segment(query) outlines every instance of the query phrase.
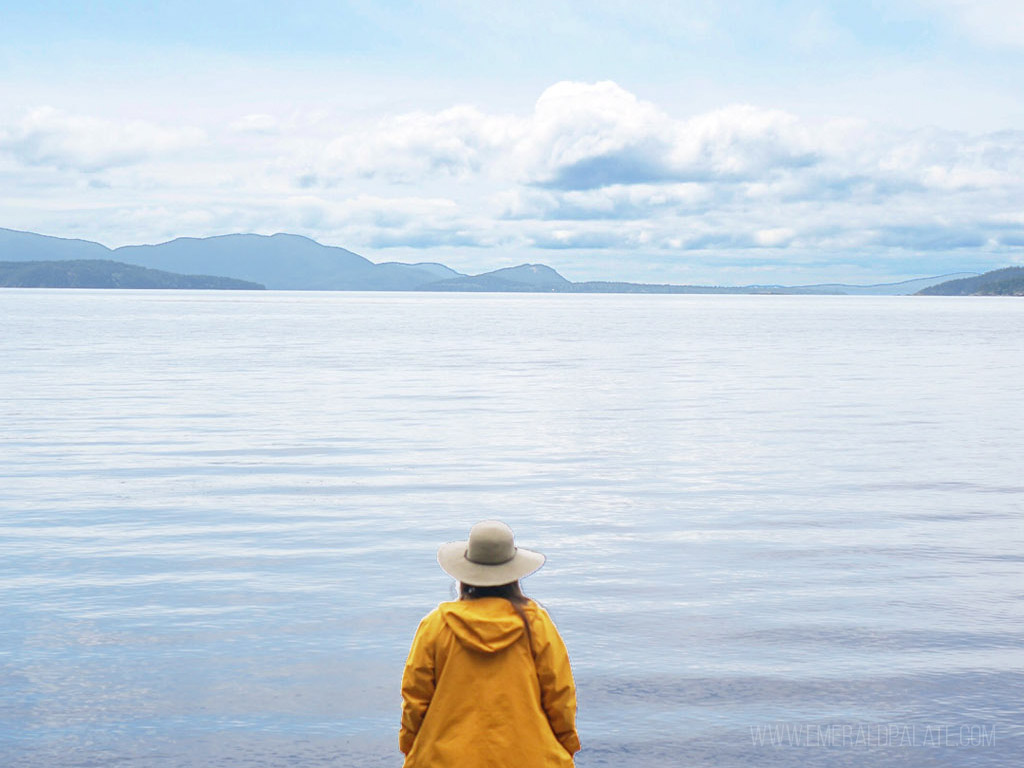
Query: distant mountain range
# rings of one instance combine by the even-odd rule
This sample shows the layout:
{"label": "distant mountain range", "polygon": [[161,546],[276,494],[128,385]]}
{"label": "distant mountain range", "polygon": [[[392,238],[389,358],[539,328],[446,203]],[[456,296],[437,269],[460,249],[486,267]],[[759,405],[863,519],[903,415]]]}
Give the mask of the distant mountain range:
{"label": "distant mountain range", "polygon": [[1011,267],[992,271],[972,277],[952,280],[928,287],[919,291],[918,295],[962,296],[972,295],[977,296],[1024,296],[1024,267]]}
{"label": "distant mountain range", "polygon": [[[526,264],[468,276],[439,263],[375,263],[343,248],[322,245],[306,237],[281,233],[273,235],[235,234],[204,238],[180,238],[157,245],[126,246],[112,249],[91,241],[60,238],[0,228],[0,261],[6,262],[10,274],[34,274],[41,287],[64,287],[75,281],[70,272],[78,272],[78,287],[154,287],[153,282],[175,278],[214,280],[213,274],[229,282],[206,287],[236,288],[239,281],[252,288],[287,290],[346,290],[601,293],[859,294],[874,295],[905,295],[958,278],[977,277],[977,273],[967,272],[894,283],[865,286],[838,284],[795,286],[770,285],[716,286],[665,285],[599,281],[571,282],[547,265]],[[18,272],[11,262],[77,262],[77,266],[55,271],[52,265],[30,272]],[[85,285],[106,270],[109,286]],[[162,272],[162,278],[132,270],[128,265]],[[105,261],[105,268],[87,263]],[[168,285],[163,287],[197,287]]]}
{"label": "distant mountain range", "polygon": [[236,234],[206,238],[180,238],[157,245],[127,246],[111,250],[95,242],[59,238],[0,228],[0,259],[7,261],[111,260],[176,273],[226,276],[263,285],[271,289],[318,290],[410,290],[437,280],[461,276],[459,272],[439,264],[376,264],[346,249],[321,245],[305,237],[283,234],[270,236]]}

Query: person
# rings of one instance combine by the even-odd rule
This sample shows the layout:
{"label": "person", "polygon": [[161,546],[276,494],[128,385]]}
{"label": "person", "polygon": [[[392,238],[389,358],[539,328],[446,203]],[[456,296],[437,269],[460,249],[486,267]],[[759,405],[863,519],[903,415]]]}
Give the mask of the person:
{"label": "person", "polygon": [[571,767],[580,745],[575,725],[576,693],[566,646],[546,611],[523,594],[518,580],[538,570],[547,559],[541,554],[515,546],[513,531],[501,521],[484,521],[472,527],[468,540],[441,545],[437,557],[440,567],[459,582],[460,599],[441,604],[419,623],[404,670],[402,682],[403,703],[399,743],[407,768],[557,768]]}

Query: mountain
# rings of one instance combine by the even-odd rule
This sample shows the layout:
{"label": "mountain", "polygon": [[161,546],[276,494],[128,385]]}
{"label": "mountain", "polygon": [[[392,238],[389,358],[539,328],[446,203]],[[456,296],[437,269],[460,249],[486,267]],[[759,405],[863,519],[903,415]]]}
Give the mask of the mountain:
{"label": "mountain", "polygon": [[110,259],[112,253],[110,249],[98,243],[83,240],[59,238],[14,230],[0,228],[0,259],[8,261],[71,260]]}
{"label": "mountain", "polygon": [[409,290],[438,279],[438,265],[420,267],[396,263],[376,264],[344,248],[322,245],[306,237],[280,233],[275,235],[235,234],[204,238],[181,238],[157,245],[121,247],[113,251],[116,257],[129,263],[177,271],[225,274],[265,284],[268,288],[298,290]]}
{"label": "mountain", "polygon": [[1024,296],[1024,267],[1009,267],[962,279],[956,279],[934,285],[918,291],[917,295],[968,296],[969,295],[984,296],[1005,295]]}
{"label": "mountain", "polygon": [[514,267],[504,268],[473,276],[463,276],[429,283],[419,287],[419,290],[439,291],[514,292],[566,292],[574,285],[549,266],[538,264],[524,264]]}
{"label": "mountain", "polygon": [[514,267],[504,268],[485,273],[484,276],[536,286],[543,288],[556,287],[566,287],[573,284],[552,268],[542,264],[524,264]]}
{"label": "mountain", "polygon": [[183,275],[131,265],[109,260],[59,260],[55,261],[36,261],[0,262],[0,287],[88,288],[143,289],[197,289],[262,290],[264,286],[254,283],[229,278],[200,275]]}
{"label": "mountain", "polygon": [[12,261],[108,259],[150,268],[179,273],[225,275],[265,285],[271,289],[370,290],[410,290],[424,284],[462,275],[443,265],[430,263],[411,265],[394,262],[376,264],[346,249],[322,245],[306,237],[286,234],[267,236],[251,234],[235,234],[205,238],[181,238],[155,245],[126,246],[111,250],[99,244],[81,240],[71,240],[0,228],[0,259]]}

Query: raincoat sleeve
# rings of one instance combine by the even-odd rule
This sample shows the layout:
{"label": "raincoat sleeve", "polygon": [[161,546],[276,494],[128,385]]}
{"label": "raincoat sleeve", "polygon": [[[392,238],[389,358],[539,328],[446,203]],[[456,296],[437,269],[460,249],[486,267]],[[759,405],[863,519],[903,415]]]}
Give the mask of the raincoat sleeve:
{"label": "raincoat sleeve", "polygon": [[432,614],[422,620],[415,635],[404,669],[402,684],[402,692],[403,702],[399,742],[401,752],[406,755],[411,750],[433,696],[435,687],[434,651],[435,629]]}
{"label": "raincoat sleeve", "polygon": [[537,671],[541,692],[541,704],[556,738],[570,755],[580,750],[580,743],[575,725],[577,704],[575,687],[566,646],[550,618],[539,609],[540,620],[536,624],[535,657]]}

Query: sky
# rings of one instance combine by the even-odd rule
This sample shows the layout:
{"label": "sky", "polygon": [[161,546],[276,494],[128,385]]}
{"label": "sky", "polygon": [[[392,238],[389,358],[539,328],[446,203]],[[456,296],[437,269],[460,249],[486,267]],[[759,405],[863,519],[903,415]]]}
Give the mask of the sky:
{"label": "sky", "polygon": [[736,284],[874,283],[1024,264],[1024,4],[1017,0],[708,0],[479,3],[460,0],[429,2],[228,1],[0,0],[0,227],[96,241],[112,247],[240,232],[301,234],[379,261],[437,261],[472,274],[526,262],[548,264],[571,280]]}

